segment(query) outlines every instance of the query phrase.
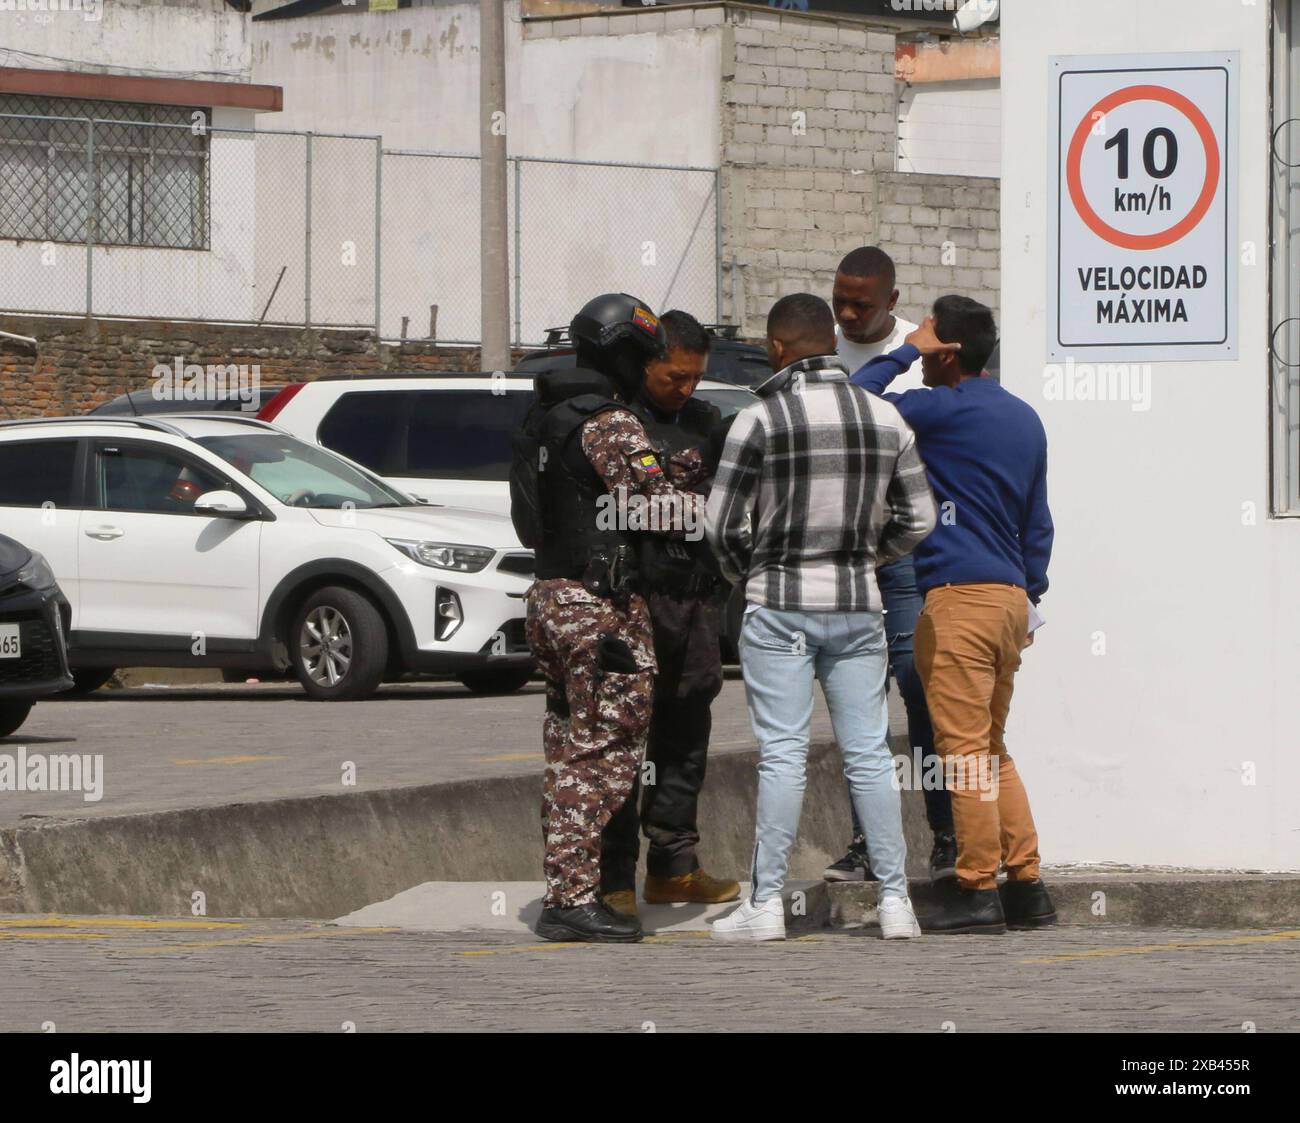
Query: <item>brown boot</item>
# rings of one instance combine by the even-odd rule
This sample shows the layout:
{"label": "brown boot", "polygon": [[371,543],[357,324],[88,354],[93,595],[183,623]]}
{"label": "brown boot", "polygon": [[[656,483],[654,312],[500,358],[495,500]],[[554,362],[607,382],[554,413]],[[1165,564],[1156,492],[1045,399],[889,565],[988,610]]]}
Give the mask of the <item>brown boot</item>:
{"label": "brown boot", "polygon": [[604,895],[603,900],[608,907],[619,914],[630,917],[638,917],[636,895],[634,890],[617,890]]}
{"label": "brown boot", "polygon": [[645,883],[644,898],[647,903],[721,903],[737,899],[740,894],[740,884],[733,880],[723,880],[712,877],[699,868],[692,872],[674,877],[656,877],[648,874]]}

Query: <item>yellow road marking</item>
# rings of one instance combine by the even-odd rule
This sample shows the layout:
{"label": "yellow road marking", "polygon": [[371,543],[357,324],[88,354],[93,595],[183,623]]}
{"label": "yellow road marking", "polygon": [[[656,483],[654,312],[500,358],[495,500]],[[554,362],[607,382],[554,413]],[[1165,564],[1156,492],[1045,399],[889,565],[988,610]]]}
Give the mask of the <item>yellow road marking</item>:
{"label": "yellow road marking", "polygon": [[151,920],[128,918],[71,918],[51,916],[42,918],[0,919],[0,931],[9,928],[117,928],[146,930],[155,929],[192,929],[207,930],[245,927],[244,922],[218,921],[163,920]]}
{"label": "yellow road marking", "polygon": [[[516,945],[499,948],[486,948],[457,952],[459,956],[471,957],[510,954],[525,952],[588,948],[596,946],[593,942],[581,941],[549,941],[541,944]],[[692,932],[666,933],[646,936],[641,943],[669,943],[691,938],[708,937],[708,932]]]}
{"label": "yellow road marking", "polygon": [[1176,942],[1165,944],[1141,945],[1128,947],[1099,949],[1069,953],[1021,961],[1026,964],[1049,964],[1081,959],[1156,953],[1167,951],[1188,950],[1209,947],[1237,946],[1294,939],[1300,939],[1300,930],[1285,932],[1226,938]]}
{"label": "yellow road marking", "polygon": [[[473,957],[502,955],[538,951],[591,948],[598,945],[594,943],[581,941],[557,941],[540,944],[518,945],[496,948],[486,948],[457,952],[458,956]],[[646,936],[641,942],[649,944],[663,943],[667,944],[695,939],[710,939],[710,931],[686,931],[684,932],[668,932]],[[788,939],[786,943],[819,941],[825,938],[819,935],[803,935]]]}
{"label": "yellow road marking", "polygon": [[181,942],[171,944],[137,948],[122,949],[121,954],[127,955],[138,954],[169,953],[180,949],[202,949],[235,946],[248,946],[264,943],[289,942],[303,940],[395,932],[400,929],[378,927],[366,928],[328,929],[292,933],[252,935],[221,940]]}
{"label": "yellow road marking", "polygon": [[46,940],[51,939],[87,940],[110,938],[119,934],[114,932],[77,932],[55,931],[0,931],[0,941],[7,940],[30,939]]}
{"label": "yellow road marking", "polygon": [[486,762],[516,762],[523,761],[540,760],[544,759],[543,753],[511,753],[480,758]]}
{"label": "yellow road marking", "polygon": [[172,763],[176,765],[190,766],[215,764],[216,765],[234,765],[262,761],[274,761],[288,759],[282,755],[232,755],[221,757],[186,759],[173,758]]}

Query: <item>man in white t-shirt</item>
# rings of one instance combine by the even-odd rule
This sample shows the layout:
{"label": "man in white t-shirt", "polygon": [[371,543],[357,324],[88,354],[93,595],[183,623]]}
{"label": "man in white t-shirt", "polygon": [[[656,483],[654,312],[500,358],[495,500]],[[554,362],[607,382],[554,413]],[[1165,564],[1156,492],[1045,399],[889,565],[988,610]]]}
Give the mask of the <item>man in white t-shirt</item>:
{"label": "man in white t-shirt", "polygon": [[[833,285],[832,306],[837,324],[837,354],[852,375],[871,359],[898,348],[917,325],[893,314],[899,295],[895,285],[895,265],[890,256],[878,247],[868,246],[852,250],[839,264]],[[938,775],[933,731],[920,678],[913,660],[913,636],[923,601],[918,592],[910,555],[875,571],[884,606],[890,669],[906,707],[910,749],[909,772],[928,778]],[[949,792],[931,782],[923,784],[928,823],[935,838],[929,868],[933,881],[955,876],[956,842]],[[866,846],[865,831],[851,802],[853,833],[846,855],[825,869],[826,880],[875,880]],[[920,359],[890,384],[916,390],[922,387],[922,363]]]}
{"label": "man in white t-shirt", "polygon": [[[907,334],[916,329],[917,325],[893,314],[899,295],[895,285],[895,266],[889,255],[877,247],[859,247],[848,254],[839,265],[834,281],[832,303],[837,322],[837,353],[852,375],[870,360],[901,346]],[[897,386],[900,391],[922,387],[921,363],[919,359],[908,372],[897,377],[891,384],[891,391]]]}

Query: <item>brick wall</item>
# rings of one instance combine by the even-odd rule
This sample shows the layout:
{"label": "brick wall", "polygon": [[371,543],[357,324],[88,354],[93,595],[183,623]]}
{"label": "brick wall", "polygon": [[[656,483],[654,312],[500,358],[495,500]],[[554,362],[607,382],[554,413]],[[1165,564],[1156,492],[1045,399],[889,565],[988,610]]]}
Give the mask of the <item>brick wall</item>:
{"label": "brick wall", "polygon": [[849,250],[863,244],[880,244],[899,264],[900,311],[914,320],[939,293],[955,291],[998,305],[998,187],[997,180],[895,172],[898,107],[894,34],[852,22],[810,18],[793,13],[729,9],[722,70],[723,204],[723,292],[726,319],[740,323],[746,335],[761,335],[767,310],[779,295],[806,290],[829,296],[836,264]]}
{"label": "brick wall", "polygon": [[154,366],[176,360],[201,364],[258,364],[262,385],[313,379],[327,373],[380,373],[403,370],[479,370],[479,349],[442,347],[426,342],[376,348],[374,339],[361,332],[304,332],[300,329],[131,321],[91,321],[5,315],[0,321],[2,330],[37,338],[37,350],[0,337],[0,418],[81,414],[122,393],[152,387]]}

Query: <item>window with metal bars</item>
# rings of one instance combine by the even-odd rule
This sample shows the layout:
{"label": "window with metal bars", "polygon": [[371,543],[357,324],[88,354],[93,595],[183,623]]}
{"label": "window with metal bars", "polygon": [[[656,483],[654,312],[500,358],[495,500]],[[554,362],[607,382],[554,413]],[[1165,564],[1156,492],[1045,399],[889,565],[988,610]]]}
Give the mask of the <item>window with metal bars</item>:
{"label": "window with metal bars", "polygon": [[97,245],[209,249],[210,217],[209,112],[185,107],[0,94],[0,239],[83,243],[88,240]]}

